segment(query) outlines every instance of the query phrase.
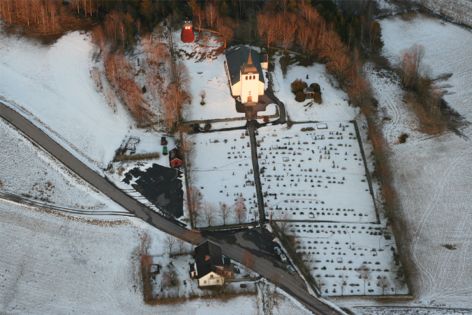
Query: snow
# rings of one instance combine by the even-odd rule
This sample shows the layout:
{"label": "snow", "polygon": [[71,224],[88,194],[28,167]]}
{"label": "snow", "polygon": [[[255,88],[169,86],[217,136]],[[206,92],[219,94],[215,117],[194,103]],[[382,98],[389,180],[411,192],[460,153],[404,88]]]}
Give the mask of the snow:
{"label": "snow", "polygon": [[[285,79],[280,66],[280,55],[274,58],[273,87],[274,93],[284,104],[289,117],[293,121],[348,121],[353,119],[359,111],[356,108],[349,106],[347,100],[347,95],[341,90],[335,87],[335,79],[326,73],[325,65],[320,64],[316,64],[306,67],[298,65],[289,65]],[[295,97],[291,90],[291,84],[295,79],[300,79],[307,82],[308,86],[312,83],[317,83],[321,86],[322,104],[315,103],[309,107],[304,106],[311,101],[299,102],[295,101]],[[305,79],[308,74],[309,79]]]}
{"label": "snow", "polygon": [[0,139],[2,139],[2,150],[0,150],[0,191],[11,193],[27,198],[31,198],[39,202],[70,208],[100,211],[105,210],[110,211],[124,211],[122,208],[106,197],[96,191],[75,174],[66,169],[63,165],[41,149],[35,146],[26,138],[4,120],[0,119]]}
{"label": "snow", "polygon": [[[395,76],[384,71],[378,72],[370,68],[368,75],[375,93],[379,100],[379,109],[392,120],[384,123],[384,130],[391,148],[392,154],[390,158],[394,172],[394,183],[400,199],[399,215],[404,223],[402,231],[404,244],[404,255],[410,260],[413,268],[411,280],[415,297],[412,301],[401,303],[407,306],[427,306],[433,309],[413,308],[409,310],[394,308],[390,310],[368,310],[359,314],[461,314],[460,310],[452,310],[447,308],[469,308],[465,313],[470,313],[472,291],[470,287],[472,272],[470,263],[472,242],[470,205],[472,201],[470,192],[472,176],[470,161],[472,150],[468,140],[451,133],[433,137],[416,132],[417,125],[416,120],[402,101],[400,86]],[[435,76],[442,73],[453,73],[452,77],[445,82],[450,84],[446,98],[450,105],[468,120],[472,122],[472,113],[470,105],[472,87],[470,79],[472,68],[470,49],[472,41],[472,33],[466,29],[437,19],[419,16],[410,21],[406,21],[399,18],[389,18],[381,21],[384,43],[384,54],[393,62],[397,61],[402,50],[416,43],[424,44],[425,50],[424,62]],[[405,144],[398,144],[396,138],[399,132],[407,132],[410,136]],[[376,304],[357,300],[345,303],[349,305]],[[467,137],[472,137],[472,129],[468,127],[461,131]],[[445,245],[452,245],[450,250]]]}
{"label": "snow", "polygon": [[[125,218],[121,220],[88,220],[84,217],[56,216],[37,210],[6,202],[0,200],[0,250],[2,254],[0,258],[0,313],[13,314],[62,314],[66,313],[89,314],[229,314],[257,314],[263,309],[261,303],[255,295],[239,296],[228,299],[196,299],[173,304],[150,306],[144,304],[141,290],[138,252],[142,237],[146,234],[152,239],[149,252],[159,256],[165,253],[165,234],[136,219]],[[289,310],[293,314],[307,314],[306,310],[290,298],[283,296],[277,299],[276,314],[284,314],[284,310]],[[186,274],[179,274],[183,279],[189,275],[186,269]]]}
{"label": "snow", "polygon": [[381,307],[355,307],[355,314],[362,315],[468,315],[472,314],[472,309],[458,309],[439,307],[404,307],[400,306],[386,307],[379,306]]}
{"label": "snow", "polygon": [[[0,99],[30,119],[47,133],[94,169],[99,171],[107,166],[113,158],[116,150],[131,131],[140,134],[145,132],[138,130],[126,109],[119,103],[113,109],[102,94],[98,91],[95,83],[91,77],[91,70],[97,66],[94,60],[96,49],[88,33],[72,32],[63,36],[50,46],[46,46],[21,38],[0,34]],[[156,141],[160,140],[160,134],[155,134]],[[151,137],[155,132],[149,132],[146,137]]]}
{"label": "snow", "polygon": [[135,154],[139,154],[160,153],[160,157],[156,162],[160,165],[164,166],[169,167],[169,161],[168,156],[162,155],[162,147],[160,143],[161,139],[161,136],[165,136],[168,143],[167,145],[168,151],[169,151],[175,148],[175,139],[171,136],[164,134],[160,135],[155,132],[151,130],[139,129],[135,129],[130,132],[129,136],[126,137],[124,143],[131,138],[138,139],[140,140],[136,145],[136,150]]}
{"label": "snow", "polygon": [[383,53],[392,63],[397,64],[403,51],[416,44],[422,45],[425,49],[423,63],[426,67],[426,71],[430,71],[433,78],[446,73],[453,73],[452,77],[444,82],[440,82],[447,92],[445,99],[449,104],[453,108],[460,113],[470,117],[472,114],[472,108],[469,103],[472,102],[472,91],[470,88],[470,79],[472,76],[472,68],[467,66],[472,62],[472,31],[463,27],[448,23],[435,18],[429,18],[421,15],[409,21],[405,21],[400,18],[390,18],[381,20],[382,36],[384,43]]}
{"label": "snow", "polygon": [[[186,121],[219,119],[240,117],[244,117],[245,113],[238,113],[236,110],[235,99],[231,96],[230,89],[224,66],[225,58],[224,54],[216,54],[214,51],[219,45],[214,37],[210,37],[209,42],[205,44],[199,43],[183,43],[180,39],[180,32],[173,32],[175,48],[181,56],[181,61],[186,67],[188,71],[190,80],[190,92],[192,96],[192,103],[184,109],[184,118]],[[205,106],[200,104],[202,91],[206,94],[205,101]]]}
{"label": "snow", "polygon": [[263,116],[267,116],[276,115],[277,111],[277,105],[272,103],[270,104],[268,104],[265,110],[257,113],[259,117]]}
{"label": "snow", "polygon": [[448,0],[416,0],[421,4],[436,14],[438,14],[442,17],[444,17],[453,21],[459,23],[472,27],[472,1],[468,0],[456,0],[452,1]]}
{"label": "snow", "polygon": [[383,121],[383,134],[388,143],[398,143],[398,139],[401,134],[405,133],[416,138],[426,138],[426,136],[415,130],[418,125],[418,120],[413,113],[409,111],[403,100],[404,92],[401,86],[400,78],[394,73],[388,70],[376,69],[374,65],[369,63],[364,68],[365,74],[371,85],[373,93],[380,106],[379,115]]}
{"label": "snow", "polygon": [[336,122],[312,124],[296,124],[289,128],[280,125],[259,128],[257,138],[260,145],[257,152],[260,156],[259,162],[263,191],[268,192],[264,197],[267,214],[274,219],[330,221],[355,222],[377,222],[376,213],[372,196],[369,190],[365,169],[355,129],[353,123]]}
{"label": "snow", "polygon": [[[214,225],[222,224],[222,219],[220,213],[220,204],[223,203],[230,207],[230,215],[226,223],[238,223],[235,213],[235,208],[236,202],[241,195],[245,200],[245,205],[248,210],[244,222],[252,222],[257,220],[257,202],[255,193],[254,180],[251,158],[251,151],[249,143],[249,139],[244,130],[237,130],[233,131],[229,131],[206,133],[198,133],[193,135],[189,135],[188,140],[192,142],[193,151],[190,158],[191,163],[189,176],[191,185],[199,189],[202,196],[202,204],[204,204],[204,208],[208,208],[208,204],[216,209],[216,213]],[[202,212],[200,216],[201,224],[205,224],[205,217]]]}
{"label": "snow", "polygon": [[[2,241],[0,246],[2,254],[0,261],[1,270],[0,301],[0,312],[14,314],[60,314],[65,312],[86,313],[132,313],[140,310],[145,310],[139,290],[137,265],[133,265],[133,257],[139,245],[139,230],[147,230],[138,220],[92,221],[70,217],[54,216],[20,206],[0,201],[0,233]],[[153,230],[154,235],[163,235],[159,231]]]}
{"label": "snow", "polygon": [[[395,243],[390,231],[380,224],[357,224],[337,222],[327,223],[296,222],[287,224],[286,228],[289,234],[296,236],[296,250],[303,256],[313,275],[322,294],[328,296],[357,295],[395,295],[408,293],[403,276],[398,276],[399,264],[393,261],[396,250]],[[367,272],[363,274],[363,268],[367,268]]]}

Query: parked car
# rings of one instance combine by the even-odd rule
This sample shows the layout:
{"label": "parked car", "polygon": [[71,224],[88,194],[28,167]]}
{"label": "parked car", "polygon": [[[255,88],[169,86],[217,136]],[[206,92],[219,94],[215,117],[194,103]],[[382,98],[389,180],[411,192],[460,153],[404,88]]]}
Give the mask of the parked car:
{"label": "parked car", "polygon": [[282,253],[278,256],[280,256],[281,261],[285,263],[286,261],[287,263],[287,258],[285,254]]}
{"label": "parked car", "polygon": [[280,256],[282,254],[281,250],[278,246],[274,246],[274,252],[278,255]]}
{"label": "parked car", "polygon": [[289,264],[288,266],[287,264],[287,268],[286,266],[288,272],[292,274],[296,272],[296,271],[293,266]]}
{"label": "parked car", "polygon": [[161,139],[160,143],[163,147],[164,146],[168,144],[168,142],[165,136],[162,136]]}

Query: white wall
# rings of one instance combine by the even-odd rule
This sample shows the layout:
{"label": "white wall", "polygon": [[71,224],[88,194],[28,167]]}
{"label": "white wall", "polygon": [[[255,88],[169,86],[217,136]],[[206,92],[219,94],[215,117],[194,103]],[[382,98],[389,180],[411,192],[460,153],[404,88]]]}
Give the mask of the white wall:
{"label": "white wall", "polygon": [[224,278],[214,272],[211,272],[206,275],[198,280],[199,284],[200,287],[218,285],[223,285],[224,283]]}

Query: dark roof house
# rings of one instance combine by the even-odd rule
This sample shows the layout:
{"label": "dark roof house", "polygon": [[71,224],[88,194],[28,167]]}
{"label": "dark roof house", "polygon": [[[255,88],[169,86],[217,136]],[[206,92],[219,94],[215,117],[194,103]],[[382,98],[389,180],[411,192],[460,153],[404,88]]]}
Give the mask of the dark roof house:
{"label": "dark roof house", "polygon": [[195,248],[195,256],[196,270],[199,276],[203,276],[211,271],[215,271],[217,266],[223,266],[223,258],[221,248],[217,245],[210,241],[206,241]]}
{"label": "dark roof house", "polygon": [[210,241],[206,241],[196,247],[194,255],[195,263],[190,266],[190,270],[191,276],[199,280],[199,286],[221,285],[224,284],[224,279],[232,277],[233,273],[230,260],[222,255],[221,247]]}

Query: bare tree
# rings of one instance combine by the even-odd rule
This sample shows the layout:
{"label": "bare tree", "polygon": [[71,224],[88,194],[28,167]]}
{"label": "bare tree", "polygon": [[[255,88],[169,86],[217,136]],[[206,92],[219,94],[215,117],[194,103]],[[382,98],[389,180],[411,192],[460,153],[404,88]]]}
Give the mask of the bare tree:
{"label": "bare tree", "polygon": [[190,188],[189,186],[189,194],[188,192],[189,200],[189,212],[192,225],[193,226],[195,227],[197,223],[198,217],[200,216],[200,212],[202,200],[202,196],[199,189],[195,186],[191,186]]}
{"label": "bare tree", "polygon": [[364,295],[366,290],[365,285],[366,287],[366,282],[370,277],[370,271],[369,267],[364,264],[362,264],[358,269],[357,271],[360,279],[363,279],[364,285]]}
{"label": "bare tree", "polygon": [[401,64],[402,80],[402,84],[407,88],[413,88],[417,82],[420,76],[420,70],[421,64],[424,54],[424,47],[420,45],[414,45],[403,53]]}
{"label": "bare tree", "polygon": [[180,239],[177,239],[178,253],[180,255],[182,255],[186,253],[186,242]]}
{"label": "bare tree", "polygon": [[213,222],[214,218],[215,211],[215,207],[211,203],[207,202],[205,202],[203,206],[203,213],[207,226],[211,226]]}
{"label": "bare tree", "polygon": [[245,204],[245,200],[243,196],[241,194],[236,201],[235,205],[235,209],[237,220],[238,218],[238,223],[242,224],[241,223],[245,217],[247,209]]}
{"label": "bare tree", "polygon": [[277,33],[276,29],[272,23],[273,16],[271,14],[267,13],[260,13],[257,17],[257,21],[259,36],[264,39],[265,39],[267,48],[268,50],[270,46],[275,41]]}
{"label": "bare tree", "polygon": [[214,28],[216,24],[218,16],[217,15],[217,10],[216,6],[212,3],[208,3],[205,7],[205,14],[207,23],[210,28]]}
{"label": "bare tree", "polygon": [[165,245],[167,248],[167,252],[170,257],[173,253],[173,249],[175,244],[177,240],[176,238],[168,234],[168,236],[167,234],[164,240],[165,244]]}
{"label": "bare tree", "polygon": [[243,257],[243,263],[246,267],[251,268],[254,264],[254,257],[252,253],[248,250],[244,250]]}
{"label": "bare tree", "polygon": [[229,209],[228,205],[224,203],[220,203],[220,208],[221,214],[223,221],[223,225],[226,225],[226,221],[228,217],[229,213]]}
{"label": "bare tree", "polygon": [[385,293],[385,289],[389,287],[390,283],[387,277],[385,275],[378,280],[377,285],[378,286],[382,288],[382,295],[386,294]]}

